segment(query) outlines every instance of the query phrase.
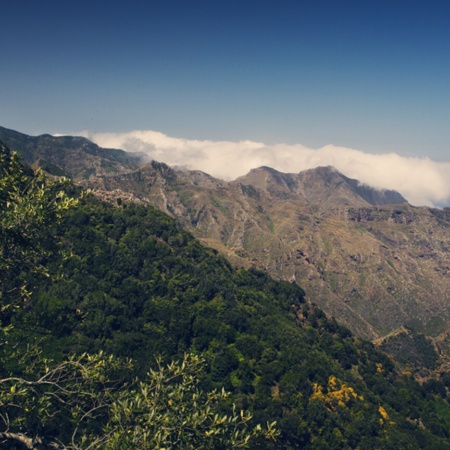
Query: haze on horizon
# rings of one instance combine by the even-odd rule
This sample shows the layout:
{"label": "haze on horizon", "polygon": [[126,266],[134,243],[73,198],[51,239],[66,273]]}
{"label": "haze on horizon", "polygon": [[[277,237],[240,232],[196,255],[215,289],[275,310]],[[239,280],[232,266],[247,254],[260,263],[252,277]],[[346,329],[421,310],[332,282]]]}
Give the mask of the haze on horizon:
{"label": "haze on horizon", "polygon": [[81,1],[76,2],[15,0],[2,9],[0,92],[0,125],[30,134],[55,133],[73,134],[74,130],[83,130],[95,140],[108,140],[126,149],[140,146],[161,161],[207,171],[219,177],[233,177],[237,167],[241,170],[259,162],[284,171],[298,171],[316,165],[333,165],[347,175],[378,187],[397,189],[414,204],[450,205],[450,132],[450,62],[449,3],[442,0],[399,0],[395,1],[275,0],[190,0]]}

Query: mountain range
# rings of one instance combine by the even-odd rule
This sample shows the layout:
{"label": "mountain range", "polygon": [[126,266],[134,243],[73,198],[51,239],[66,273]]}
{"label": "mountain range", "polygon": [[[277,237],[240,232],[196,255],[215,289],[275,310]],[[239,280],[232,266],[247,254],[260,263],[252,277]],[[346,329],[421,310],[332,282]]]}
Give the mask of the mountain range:
{"label": "mountain range", "polygon": [[444,357],[449,354],[448,331],[450,327],[450,210],[411,206],[399,192],[375,189],[345,176],[332,167],[320,167],[295,174],[282,173],[268,167],[255,168],[246,175],[230,182],[220,180],[200,171],[171,168],[163,163],[148,160],[144,154],[132,154],[119,150],[102,148],[84,138],[67,136],[57,137],[46,135],[34,137],[0,127],[0,140],[21,153],[24,161],[34,167],[39,166],[54,176],[66,175],[82,186],[90,188],[100,197],[119,204],[132,201],[153,205],[168,214],[203,243],[221,252],[234,264],[262,269],[275,278],[287,280],[298,284],[305,290],[307,300],[317,305],[360,337],[373,340],[393,352],[401,352],[404,347],[397,341],[418,343],[414,333],[422,333],[434,339],[435,347]]}

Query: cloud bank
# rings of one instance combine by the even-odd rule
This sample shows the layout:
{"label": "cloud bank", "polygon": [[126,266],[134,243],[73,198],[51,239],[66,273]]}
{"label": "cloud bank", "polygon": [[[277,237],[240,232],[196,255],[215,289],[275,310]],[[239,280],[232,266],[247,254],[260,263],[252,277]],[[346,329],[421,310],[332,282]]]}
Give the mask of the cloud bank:
{"label": "cloud bank", "polygon": [[229,180],[248,173],[251,169],[265,165],[283,172],[294,173],[320,166],[333,166],[348,177],[353,178],[376,188],[398,190],[412,205],[442,206],[450,203],[450,162],[439,163],[427,158],[401,156],[395,153],[381,154],[370,154],[354,149],[329,145],[317,149],[309,148],[299,144],[295,145],[280,144],[272,145],[251,141],[223,141],[195,140],[171,137],[156,131],[141,131],[122,133],[82,133],[101,147],[116,148],[148,154],[152,159],[169,165],[204,171],[218,178]]}

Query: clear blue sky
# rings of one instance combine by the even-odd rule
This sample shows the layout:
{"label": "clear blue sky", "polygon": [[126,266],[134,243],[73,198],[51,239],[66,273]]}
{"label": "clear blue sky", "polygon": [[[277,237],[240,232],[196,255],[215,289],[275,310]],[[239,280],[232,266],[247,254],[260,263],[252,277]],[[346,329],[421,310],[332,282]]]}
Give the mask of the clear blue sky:
{"label": "clear blue sky", "polygon": [[92,132],[121,132],[136,129],[157,130],[172,136],[202,139],[254,140],[269,143],[297,143],[317,147],[330,143],[374,153],[395,152],[404,155],[430,156],[433,160],[448,161],[450,145],[450,1],[382,0],[157,0],[137,1],[1,0],[0,69],[0,125],[30,134],[69,132],[88,130]]}

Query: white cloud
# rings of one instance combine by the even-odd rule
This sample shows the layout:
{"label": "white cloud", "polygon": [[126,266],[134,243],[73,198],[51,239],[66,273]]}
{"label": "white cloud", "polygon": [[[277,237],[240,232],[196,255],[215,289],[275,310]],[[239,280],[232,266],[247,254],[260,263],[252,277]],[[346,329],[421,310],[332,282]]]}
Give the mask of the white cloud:
{"label": "white cloud", "polygon": [[329,145],[316,149],[308,148],[300,144],[294,145],[281,144],[269,145],[260,142],[246,141],[233,142],[227,141],[194,140],[170,137],[158,131],[138,131],[123,133],[116,133],[82,134],[103,147],[119,148],[129,151],[137,151],[147,153],[152,159],[174,166],[184,166],[188,168],[201,170],[219,178],[229,180],[245,174],[253,168],[265,165],[283,172],[297,172],[319,166],[334,166],[345,175],[377,188],[398,190],[412,205],[437,205],[448,204],[450,199],[450,162],[438,163],[427,158],[407,157],[393,153],[385,154],[370,154],[354,149]]}

